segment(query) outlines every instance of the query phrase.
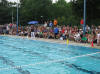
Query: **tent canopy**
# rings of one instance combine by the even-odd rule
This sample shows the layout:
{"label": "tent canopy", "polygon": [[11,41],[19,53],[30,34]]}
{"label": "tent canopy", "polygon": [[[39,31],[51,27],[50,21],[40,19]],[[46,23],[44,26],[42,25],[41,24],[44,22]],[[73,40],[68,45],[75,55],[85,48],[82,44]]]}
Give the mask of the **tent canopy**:
{"label": "tent canopy", "polygon": [[38,24],[38,21],[31,21],[29,22],[27,23],[29,24]]}

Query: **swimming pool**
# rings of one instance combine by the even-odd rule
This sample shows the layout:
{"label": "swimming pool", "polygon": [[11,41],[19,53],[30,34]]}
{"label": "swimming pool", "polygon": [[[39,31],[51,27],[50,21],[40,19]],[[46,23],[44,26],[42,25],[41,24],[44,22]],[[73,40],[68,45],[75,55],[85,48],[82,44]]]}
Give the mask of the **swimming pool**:
{"label": "swimming pool", "polygon": [[44,42],[40,41],[32,40],[17,38],[10,37],[4,36],[0,36],[0,74],[100,74],[100,50],[98,49],[89,48],[87,47],[77,46],[62,44],[52,43]]}

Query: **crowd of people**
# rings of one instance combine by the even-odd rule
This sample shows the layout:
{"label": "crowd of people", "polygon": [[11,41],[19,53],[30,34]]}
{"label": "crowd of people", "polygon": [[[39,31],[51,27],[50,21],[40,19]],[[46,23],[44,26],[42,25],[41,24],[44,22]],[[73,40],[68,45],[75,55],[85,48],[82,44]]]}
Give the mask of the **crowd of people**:
{"label": "crowd of people", "polygon": [[5,30],[1,30],[3,31],[2,33],[13,35],[17,35],[16,34],[20,36],[25,36],[33,38],[37,37],[38,38],[56,39],[65,40],[67,39],[72,40],[76,42],[89,43],[93,42],[97,44],[99,47],[100,45],[100,26],[97,26],[97,27],[93,25],[91,26],[86,25],[85,30],[85,32],[84,32],[82,27],[80,28],[76,27],[78,26],[72,26],[74,27],[67,25],[68,26],[63,25],[63,26],[54,25],[52,22],[51,20],[49,23],[45,22],[44,25],[38,25],[18,26],[18,30],[16,24],[10,24],[6,25],[6,26]]}

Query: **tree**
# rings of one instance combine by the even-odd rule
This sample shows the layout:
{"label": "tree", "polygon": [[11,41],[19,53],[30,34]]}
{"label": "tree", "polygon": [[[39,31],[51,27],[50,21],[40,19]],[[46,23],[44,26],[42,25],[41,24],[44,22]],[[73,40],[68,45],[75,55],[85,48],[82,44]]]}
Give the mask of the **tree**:
{"label": "tree", "polygon": [[12,4],[14,4],[10,2],[10,3],[6,0],[1,0],[0,5],[0,24],[4,24],[9,23],[11,22],[12,14]]}
{"label": "tree", "polygon": [[8,12],[7,1],[6,0],[2,0],[0,3],[0,24],[5,24],[3,23],[8,22],[7,18],[5,17],[9,17],[7,13]]}
{"label": "tree", "polygon": [[43,20],[45,20],[49,18],[49,8],[52,3],[51,0],[25,0],[21,1],[22,6],[21,4],[21,20],[24,20],[20,22],[24,23],[28,23],[27,22],[32,20],[36,20],[40,21],[41,20],[41,16],[43,16]]}
{"label": "tree", "polygon": [[[87,10],[86,14],[87,12],[87,17],[86,15],[87,19],[87,24],[100,24],[99,22],[100,20],[99,21],[100,13],[99,15],[100,11],[100,0],[86,0],[87,2],[86,1],[87,7],[85,8],[87,8],[86,12]],[[76,15],[79,16],[80,19],[83,18],[83,8],[84,0],[76,0],[76,2],[72,2],[73,4],[73,10],[74,10]]]}

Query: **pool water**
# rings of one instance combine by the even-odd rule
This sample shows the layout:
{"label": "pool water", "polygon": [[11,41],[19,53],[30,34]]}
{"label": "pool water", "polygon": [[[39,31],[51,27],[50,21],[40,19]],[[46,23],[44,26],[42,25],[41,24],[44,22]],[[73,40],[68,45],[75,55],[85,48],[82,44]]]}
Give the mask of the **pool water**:
{"label": "pool water", "polygon": [[[100,52],[99,54],[100,50],[98,49],[91,48],[87,47],[77,46],[63,44],[51,43],[39,41],[33,40],[24,39],[11,37],[4,36],[0,36],[0,74],[100,74]],[[84,55],[86,56],[81,56]],[[88,55],[89,54],[91,55]]]}

